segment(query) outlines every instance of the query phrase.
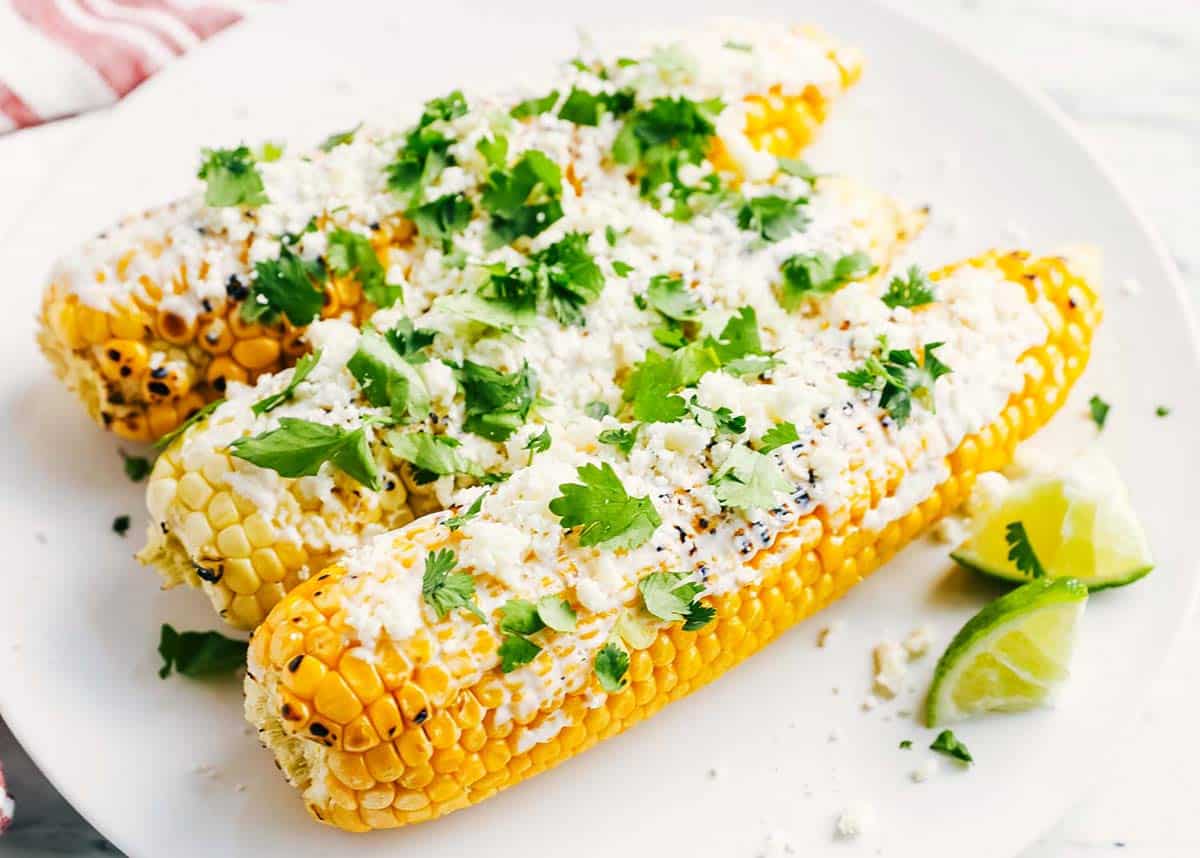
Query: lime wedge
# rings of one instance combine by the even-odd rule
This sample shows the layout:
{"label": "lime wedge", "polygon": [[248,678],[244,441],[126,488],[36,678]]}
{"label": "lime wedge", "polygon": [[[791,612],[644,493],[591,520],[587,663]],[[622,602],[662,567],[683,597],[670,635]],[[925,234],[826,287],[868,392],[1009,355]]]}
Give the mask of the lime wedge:
{"label": "lime wedge", "polygon": [[1092,591],[1128,584],[1146,575],[1154,567],[1146,537],[1129,502],[1127,491],[1112,463],[1097,450],[1092,449],[1059,474],[1035,474],[1013,484],[1009,491],[974,518],[967,540],[950,555],[961,565],[987,575],[1014,581],[1030,580],[1009,557],[1010,547],[1005,534],[1010,523],[1021,522],[1036,556],[1049,578],[1076,578]]}
{"label": "lime wedge", "polygon": [[1089,594],[1085,586],[1071,578],[1041,578],[1019,587],[992,602],[965,624],[939,660],[926,704],[926,720],[931,727],[960,720],[983,711],[1021,711],[1044,704],[1068,675],[1068,667],[1074,646],[1076,628]]}

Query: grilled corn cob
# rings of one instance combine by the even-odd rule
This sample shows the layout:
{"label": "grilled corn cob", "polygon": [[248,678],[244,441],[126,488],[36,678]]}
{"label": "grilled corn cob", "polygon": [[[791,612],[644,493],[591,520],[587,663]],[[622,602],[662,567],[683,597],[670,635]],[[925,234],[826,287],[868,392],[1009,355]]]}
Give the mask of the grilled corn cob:
{"label": "grilled corn cob", "polygon": [[[378,307],[358,275],[326,266],[322,239],[303,235],[311,222],[320,236],[341,227],[365,234],[383,270],[402,279],[416,269],[429,244],[415,235],[401,196],[390,191],[384,171],[404,136],[363,131],[331,138],[322,151],[255,165],[247,149],[231,169],[261,176],[250,197],[213,201],[213,185],[173,204],[121,222],[58,266],[45,290],[37,340],[57,373],[80,398],[92,418],[125,439],[158,440],[223,392],[231,382],[252,383],[260,376],[291,365],[304,351],[303,330],[315,318],[345,318],[359,324]],[[663,60],[660,70],[637,81],[627,67],[572,69],[555,82],[559,88],[614,89],[600,78],[637,82],[638,91],[694,91],[705,97],[722,94],[740,101],[708,145],[712,164],[719,171],[761,170],[764,153],[794,158],[824,118],[831,98],[856,80],[862,67],[859,55],[809,28],[773,31],[749,25],[731,25],[684,40],[684,51],[709,51],[698,78]],[[303,312],[256,314],[255,285],[262,276],[258,264],[280,252],[279,240],[291,234],[301,257],[322,263],[309,279],[322,296]],[[721,48],[733,36],[754,49],[746,58]],[[723,70],[731,76],[724,88],[712,86],[712,75]],[[490,104],[500,116],[514,105],[512,99]],[[581,189],[582,168],[567,177]]]}
{"label": "grilled corn cob", "polygon": [[[842,290],[823,314],[853,342],[887,317],[894,342],[905,325],[947,337],[940,356],[953,367],[903,421],[896,397],[876,387],[858,401],[845,389],[831,398],[859,416],[843,424],[870,438],[862,448],[848,434],[829,441],[858,450],[832,467],[841,475],[825,481],[819,474],[832,468],[803,426],[792,446],[775,448],[781,464],[797,454],[819,475],[792,487],[777,509],[746,514],[728,524],[672,518],[674,504],[691,505],[704,486],[653,494],[653,502],[678,532],[625,551],[591,548],[574,534],[552,539],[545,527],[536,473],[601,455],[564,428],[552,448],[493,492],[465,525],[439,512],[377,539],[288,593],[251,637],[245,713],[316,819],[352,831],[399,827],[469,806],[614,735],[716,677],[849,589],[966,496],[978,472],[997,468],[1058,409],[1086,363],[1101,305],[1080,269],[1059,257],[1036,258],[1020,253],[990,254],[933,274],[934,292],[882,313],[855,285]],[[676,552],[666,563],[691,563],[676,542],[698,546],[709,567],[683,599],[715,610],[715,620],[692,632],[653,609],[644,575],[661,571],[661,551]],[[543,629],[523,638],[540,646],[528,664],[502,673],[497,647],[513,635],[505,598],[563,597],[580,611],[574,630]],[[448,551],[475,583],[473,598],[448,613],[438,606],[436,565],[444,569]],[[512,524],[529,537],[512,552],[504,547]],[[637,486],[633,455],[629,466],[617,465],[622,479]],[[901,359],[882,346],[875,358],[882,363]],[[607,574],[609,596],[594,593]],[[853,372],[838,376],[858,390]],[[934,368],[929,347],[920,367]],[[555,448],[575,445],[551,462]]]}
{"label": "grilled corn cob", "polygon": [[[236,627],[253,628],[284,593],[309,574],[333,562],[339,554],[374,534],[401,526],[419,515],[441,507],[448,498],[445,482],[422,485],[377,433],[370,447],[380,473],[379,487],[363,486],[343,473],[327,468],[328,486],[318,490],[315,478],[287,479],[232,456],[229,445],[242,435],[279,425],[250,416],[251,405],[287,387],[292,375],[287,371],[265,377],[253,388],[238,386],[211,416],[186,432],[159,457],[148,483],[147,500],[151,518],[146,545],[138,558],[155,567],[168,583],[202,587],[221,616]],[[537,376],[548,379],[563,374],[560,353],[568,348],[600,358],[591,385],[578,383],[573,410],[611,395],[614,374],[628,369],[628,362],[613,356],[635,336],[642,348],[653,346],[657,315],[636,313],[633,290],[646,285],[655,256],[621,250],[626,259],[636,258],[647,274],[609,279],[601,306],[588,307],[589,327],[568,329],[547,317],[515,341],[505,337],[483,337],[465,348],[454,317],[442,311],[437,301],[414,324],[444,331],[432,352],[440,358],[419,366],[433,395],[434,415],[423,422],[425,430],[447,431],[448,419],[463,408],[447,365],[467,358],[495,363],[496,348],[515,342],[516,351],[499,362],[512,371],[528,360]],[[922,228],[924,212],[906,208],[847,178],[829,177],[817,183],[812,229],[845,247],[865,252],[880,269]],[[314,339],[325,355],[302,393],[272,414],[313,417],[313,402],[335,403],[335,414],[370,406],[345,365],[355,349],[354,334],[337,322],[314,326]],[[746,296],[720,294],[719,278],[712,295],[713,305],[733,311]],[[630,242],[652,235],[661,225],[658,215],[627,233]],[[762,321],[786,328],[791,322],[778,308],[774,318],[762,305]],[[486,445],[475,456],[496,470],[498,452]],[[588,368],[583,358],[568,369],[573,375]],[[381,329],[396,314],[386,310],[378,317]],[[461,442],[478,447],[479,438],[467,436]],[[675,233],[690,236],[691,226],[680,226]],[[548,396],[560,400],[566,393],[547,391]]]}

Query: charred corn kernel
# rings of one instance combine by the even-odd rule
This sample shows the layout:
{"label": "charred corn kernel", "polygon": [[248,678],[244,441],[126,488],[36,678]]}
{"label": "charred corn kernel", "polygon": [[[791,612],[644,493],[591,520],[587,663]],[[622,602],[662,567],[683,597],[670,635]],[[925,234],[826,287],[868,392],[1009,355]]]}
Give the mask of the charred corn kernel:
{"label": "charred corn kernel", "polygon": [[[700,632],[684,632],[678,625],[662,629],[647,647],[631,652],[625,690],[596,698],[595,683],[550,698],[528,717],[509,711],[499,717],[504,698],[495,673],[467,679],[442,694],[439,683],[424,683],[433,661],[410,673],[408,663],[380,669],[381,685],[371,684],[370,694],[380,693],[367,715],[381,743],[361,752],[328,750],[302,731],[294,739],[268,740],[286,774],[299,788],[308,790],[313,754],[327,762],[329,798],[308,804],[317,819],[351,829],[412,824],[479,801],[625,729],[673,700],[699,688],[850,588],[965,496],[978,467],[1004,464],[1016,442],[1035,432],[1049,415],[1038,412],[1034,419],[1022,405],[1028,401],[1059,403],[1087,359],[1092,328],[1100,313],[1097,299],[1061,260],[993,257],[993,264],[1004,265],[1011,280],[1030,274],[1040,283],[1054,273],[1082,292],[1074,298],[1084,329],[1081,335],[1064,327],[1031,353],[1058,350],[1076,359],[1060,378],[1046,373],[1041,387],[1025,385],[990,427],[964,440],[946,460],[950,475],[908,513],[873,532],[848,516],[834,532],[814,513],[753,562],[762,573],[758,581],[710,598],[717,619]],[[331,722],[358,713],[350,689],[360,665],[348,657],[314,683],[308,664],[320,664],[309,649],[285,662],[268,649],[254,648],[251,660],[265,653],[270,663],[253,665],[246,681],[247,713],[268,738],[282,735],[275,727],[300,710],[295,697],[320,713],[327,696],[343,708],[330,714]],[[316,589],[339,593],[344,571],[336,566],[300,585],[265,619],[261,634],[287,628],[298,607],[310,604]],[[338,814],[350,792],[382,816],[349,818]],[[435,546],[434,528],[419,521],[404,532],[426,549]],[[871,493],[890,498],[898,483],[882,468]],[[335,611],[322,620],[332,630],[345,628],[345,611]],[[397,659],[395,642],[378,650],[381,662]],[[426,684],[435,686],[444,702],[427,692]],[[302,756],[295,743],[312,745]]]}

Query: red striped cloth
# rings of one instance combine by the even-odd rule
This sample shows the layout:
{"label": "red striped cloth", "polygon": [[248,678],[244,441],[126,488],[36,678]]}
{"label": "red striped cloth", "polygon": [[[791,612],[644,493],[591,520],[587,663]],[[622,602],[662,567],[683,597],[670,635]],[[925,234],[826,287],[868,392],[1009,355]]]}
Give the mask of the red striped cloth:
{"label": "red striped cloth", "polygon": [[0,134],[112,104],[143,82],[150,75],[203,40],[242,18],[257,0],[0,0]]}

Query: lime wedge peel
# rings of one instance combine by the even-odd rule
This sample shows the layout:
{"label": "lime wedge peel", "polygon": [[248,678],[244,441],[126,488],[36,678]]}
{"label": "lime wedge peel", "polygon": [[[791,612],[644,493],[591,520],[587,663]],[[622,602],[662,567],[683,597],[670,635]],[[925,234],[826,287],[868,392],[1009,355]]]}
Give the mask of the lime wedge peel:
{"label": "lime wedge peel", "polygon": [[1024,710],[1047,704],[1058,687],[1067,679],[1078,626],[1088,599],[1088,588],[1071,578],[1041,578],[1015,589],[989,604],[964,625],[938,661],[926,705],[926,721],[930,727],[951,723],[983,712]]}
{"label": "lime wedge peel", "polygon": [[1011,522],[1021,522],[1042,565],[1051,578],[1076,578],[1092,591],[1129,584],[1151,572],[1153,563],[1145,534],[1129,501],[1127,492],[1112,463],[1097,449],[1091,449],[1060,473],[1036,473],[1012,483],[1008,490],[977,513],[964,543],[950,555],[961,565],[985,575],[1018,582],[1030,580],[1008,557],[1009,548],[1004,531]]}

